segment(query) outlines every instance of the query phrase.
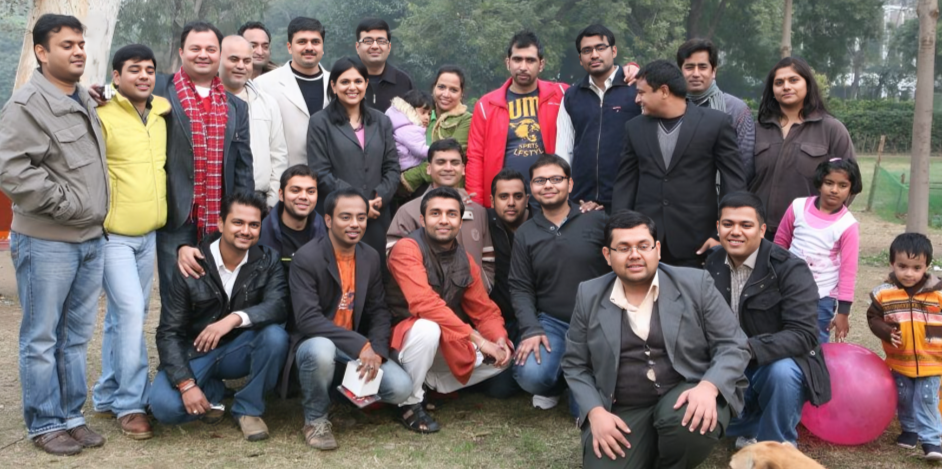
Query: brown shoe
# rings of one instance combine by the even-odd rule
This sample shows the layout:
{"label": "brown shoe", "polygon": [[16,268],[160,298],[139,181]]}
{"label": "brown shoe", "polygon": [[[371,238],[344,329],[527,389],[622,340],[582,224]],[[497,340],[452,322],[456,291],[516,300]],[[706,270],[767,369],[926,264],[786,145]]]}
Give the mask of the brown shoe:
{"label": "brown shoe", "polygon": [[93,431],[86,425],[82,425],[67,431],[72,438],[85,448],[91,448],[100,447],[105,444],[105,438]]}
{"label": "brown shoe", "polygon": [[328,421],[322,422],[318,422],[312,425],[305,425],[302,430],[302,433],[308,446],[322,451],[329,450],[334,450],[339,447],[332,433],[332,424]]}
{"label": "brown shoe", "polygon": [[119,424],[123,434],[135,440],[145,440],[152,438],[152,431],[150,423],[146,415],[142,413],[130,413],[118,419]]}
{"label": "brown shoe", "polygon": [[41,434],[33,439],[34,445],[42,449],[47,453],[59,456],[66,456],[79,454],[83,449],[82,445],[78,442],[65,430],[60,430]]}
{"label": "brown shoe", "polygon": [[259,441],[267,439],[269,436],[267,425],[265,423],[260,417],[243,415],[237,419],[244,436],[247,441]]}

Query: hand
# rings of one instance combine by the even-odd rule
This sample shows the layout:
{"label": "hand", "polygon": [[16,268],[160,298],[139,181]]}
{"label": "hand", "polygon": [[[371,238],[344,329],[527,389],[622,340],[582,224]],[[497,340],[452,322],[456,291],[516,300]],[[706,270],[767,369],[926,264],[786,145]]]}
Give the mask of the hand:
{"label": "hand", "polygon": [[636,81],[636,76],[638,71],[640,70],[639,67],[633,64],[627,64],[623,66],[623,70],[625,77],[625,83],[632,86]]}
{"label": "hand", "polygon": [[468,197],[462,202],[466,205],[470,204],[473,200],[473,198],[478,194],[474,193],[470,193],[469,192]]}
{"label": "hand", "polygon": [[539,347],[541,343],[548,353],[551,353],[551,347],[547,336],[544,334],[542,335],[534,336],[524,340],[520,344],[516,352],[516,364],[522,366],[526,361],[530,353],[534,353],[537,364],[541,364],[541,353]]}
{"label": "hand", "polygon": [[499,347],[504,351],[505,355],[504,354],[505,359],[496,363],[495,366],[502,368],[507,365],[513,356],[513,352],[514,348],[512,344],[507,337],[502,337],[496,342]]}
{"label": "hand", "polygon": [[712,238],[708,238],[701,247],[696,253],[697,255],[701,255],[716,246],[720,245],[720,242],[717,240]]}
{"label": "hand", "polygon": [[217,346],[220,339],[242,323],[242,317],[233,313],[209,325],[203,329],[194,342],[194,346],[198,352],[202,353],[214,350]]}
{"label": "hand", "polygon": [[897,325],[891,333],[891,342],[893,346],[897,348],[902,348],[901,332]]}
{"label": "hand", "polygon": [[205,272],[196,259],[203,260],[204,256],[197,247],[185,246],[181,246],[178,250],[178,254],[177,265],[179,270],[183,275],[185,277],[192,277],[196,280],[206,273]]}
{"label": "hand", "polygon": [[696,387],[684,391],[679,397],[673,408],[676,410],[682,407],[686,403],[687,409],[682,420],[682,426],[686,426],[690,424],[689,429],[692,433],[700,424],[700,433],[704,434],[708,431],[712,431],[716,428],[717,420],[716,399],[718,395],[718,389],[711,383],[707,381],[701,381]]}
{"label": "hand", "polygon": [[602,210],[605,208],[596,202],[592,201],[586,202],[579,200],[581,213],[591,212],[590,211]]}
{"label": "hand", "polygon": [[828,327],[828,331],[835,330],[835,342],[844,342],[849,332],[850,327],[848,315],[844,314],[836,314],[832,320]]}
{"label": "hand", "polygon": [[480,352],[486,357],[494,358],[493,366],[498,367],[500,363],[505,363],[510,359],[507,355],[508,351],[496,343],[484,339],[479,346]]}
{"label": "hand", "polygon": [[588,418],[593,440],[592,444],[595,455],[600,459],[603,453],[612,460],[616,460],[616,454],[621,457],[625,457],[625,452],[621,447],[630,448],[631,446],[624,434],[631,433],[627,425],[620,417],[607,411],[601,407],[595,407],[588,414]]}
{"label": "hand", "polygon": [[368,218],[373,219],[377,219],[380,215],[379,211],[382,207],[382,201],[381,197],[377,197],[369,201],[369,205]]}
{"label": "hand", "polygon": [[361,380],[366,376],[366,382],[369,382],[375,379],[382,364],[382,357],[375,353],[371,346],[367,345],[361,352],[359,358],[360,364],[357,369]]}
{"label": "hand", "polygon": [[90,97],[95,101],[98,106],[102,106],[107,103],[109,99],[106,94],[104,86],[100,84],[93,84],[87,88]]}
{"label": "hand", "polygon": [[195,386],[182,393],[181,398],[187,413],[191,415],[201,415],[207,412],[210,408],[210,404],[201,390],[198,386]]}

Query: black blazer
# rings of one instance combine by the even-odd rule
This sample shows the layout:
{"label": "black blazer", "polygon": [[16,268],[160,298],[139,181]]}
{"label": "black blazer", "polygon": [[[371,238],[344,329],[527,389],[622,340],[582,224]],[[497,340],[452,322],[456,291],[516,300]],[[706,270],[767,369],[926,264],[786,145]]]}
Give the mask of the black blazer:
{"label": "black blazer", "polygon": [[676,257],[694,257],[696,252],[708,238],[715,235],[718,200],[716,189],[716,171],[721,173],[720,197],[728,193],[746,189],[745,173],[739,153],[735,130],[728,114],[688,103],[670,166],[665,166],[658,140],[658,119],[644,115],[627,122],[623,156],[614,185],[612,211],[627,209],[639,211],[651,217],[657,226],[659,242],[668,237],[671,251]]}
{"label": "black blazer", "polygon": [[[194,170],[191,123],[183,109],[176,91],[172,75],[158,75],[154,94],[169,99],[173,110],[165,117],[167,122],[167,158],[165,168],[167,176],[168,218],[165,229],[176,229],[183,225],[192,211],[194,188]],[[223,196],[237,190],[254,191],[253,159],[249,143],[250,136],[248,107],[244,101],[227,92],[228,114],[224,143]]]}
{"label": "black blazer", "polygon": [[298,345],[306,339],[314,337],[323,337],[331,340],[338,349],[355,359],[368,341],[375,353],[388,360],[391,329],[391,315],[386,305],[378,252],[361,241],[355,248],[355,286],[353,330],[346,330],[334,324],[333,319],[342,295],[341,281],[333,246],[328,235],[308,242],[294,254],[289,275],[289,288],[293,310],[288,319],[287,331],[290,335],[289,353],[282,376],[282,396],[286,393]]}

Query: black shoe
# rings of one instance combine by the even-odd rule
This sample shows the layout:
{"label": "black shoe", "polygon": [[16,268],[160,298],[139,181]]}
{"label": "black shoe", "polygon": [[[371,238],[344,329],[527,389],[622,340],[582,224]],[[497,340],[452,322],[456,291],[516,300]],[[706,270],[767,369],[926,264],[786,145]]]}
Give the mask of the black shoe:
{"label": "black shoe", "polygon": [[440,428],[439,424],[427,414],[421,403],[406,406],[401,408],[400,422],[408,429],[415,432],[426,434],[438,432]]}
{"label": "black shoe", "polygon": [[927,461],[935,462],[942,461],[942,446],[937,445],[923,444],[922,447]]}
{"label": "black shoe", "polygon": [[904,448],[911,449],[915,449],[917,445],[918,441],[918,435],[913,432],[909,432],[903,431],[898,437],[896,441],[897,445]]}

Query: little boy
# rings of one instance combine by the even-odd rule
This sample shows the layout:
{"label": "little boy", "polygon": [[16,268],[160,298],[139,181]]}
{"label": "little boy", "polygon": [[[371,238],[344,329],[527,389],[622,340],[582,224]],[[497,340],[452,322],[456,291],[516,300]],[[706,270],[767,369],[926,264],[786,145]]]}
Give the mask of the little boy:
{"label": "little boy", "polygon": [[905,233],[898,236],[891,244],[889,257],[892,269],[888,281],[873,290],[867,316],[871,331],[882,340],[887,364],[891,368],[898,390],[898,415],[902,429],[896,443],[903,448],[915,448],[919,441],[928,461],[942,461],[942,417],[939,410],[939,391],[942,372],[942,281],[927,272],[932,260],[932,244],[924,234]]}

